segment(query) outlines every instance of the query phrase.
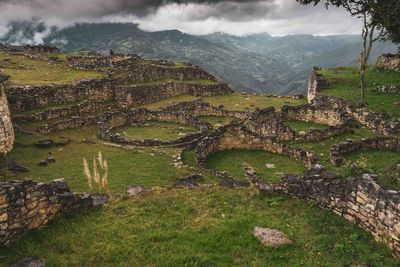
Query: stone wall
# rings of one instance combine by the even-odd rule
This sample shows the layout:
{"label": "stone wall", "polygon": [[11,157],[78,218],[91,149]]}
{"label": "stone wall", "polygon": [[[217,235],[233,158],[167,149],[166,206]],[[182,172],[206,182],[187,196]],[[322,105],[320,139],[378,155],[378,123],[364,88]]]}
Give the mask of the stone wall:
{"label": "stone wall", "polygon": [[400,86],[387,86],[381,85],[383,86],[379,86],[375,88],[375,91],[379,93],[383,93],[396,94],[400,94]]}
{"label": "stone wall", "polygon": [[233,111],[224,109],[224,107],[222,106],[215,107],[208,103],[203,101],[202,99],[198,99],[191,101],[185,101],[172,105],[162,108],[163,112],[182,112],[186,114],[190,114],[194,116],[214,116],[233,117],[243,119],[247,118],[250,114],[249,112]]}
{"label": "stone wall", "polygon": [[42,134],[47,134],[59,131],[70,129],[75,129],[80,128],[84,126],[90,125],[94,125],[97,123],[98,119],[99,116],[95,115],[90,116],[86,115],[85,116],[77,117],[73,117],[69,119],[66,119],[55,122],[50,123],[40,126],[35,129],[35,132]]}
{"label": "stone wall", "polygon": [[34,54],[47,53],[60,53],[60,49],[56,47],[44,45],[38,45],[30,46],[32,45],[27,45],[22,48],[22,52]]}
{"label": "stone wall", "polygon": [[[99,135],[102,139],[115,143],[126,145],[142,146],[146,147],[155,146],[190,146],[197,142],[206,136],[212,127],[210,124],[200,121],[195,117],[183,112],[152,111],[147,109],[141,108],[142,109],[119,111],[113,111],[106,113],[99,119],[98,123]],[[186,135],[177,139],[164,141],[156,139],[143,139],[139,140],[135,139],[131,139],[115,132],[115,128],[120,127],[125,125],[138,126],[146,124],[148,122],[155,122],[153,121],[168,122],[172,122],[190,125],[199,129],[199,131],[195,133]]]}
{"label": "stone wall", "polygon": [[400,72],[400,55],[385,54],[378,57],[377,62],[377,66],[387,70],[390,70]]}
{"label": "stone wall", "polygon": [[315,201],[322,207],[331,210],[338,215],[343,217],[347,220],[357,224],[366,230],[372,233],[376,240],[388,244],[398,258],[400,255],[400,193],[396,191],[388,190],[383,189],[371,179],[369,175],[364,175],[363,179],[359,179],[350,177],[346,179],[340,176],[325,171],[321,168],[319,169],[312,169],[308,171],[302,176],[287,175],[284,179],[283,183],[277,186],[272,185],[264,188],[263,190],[268,191],[272,190],[279,192],[283,192],[296,197]]}
{"label": "stone wall", "polygon": [[27,114],[14,115],[12,118],[15,123],[28,123],[38,121],[42,121],[53,120],[61,118],[72,117],[76,117],[84,115],[86,116],[91,115],[95,115],[101,113],[109,108],[113,108],[113,103],[107,102],[98,102],[85,100],[80,103],[76,105],[65,107],[49,108],[43,111],[34,112]]}
{"label": "stone wall", "polygon": [[373,130],[381,133],[385,135],[389,135],[394,134],[397,132],[398,123],[390,120],[390,118],[387,114],[370,111],[364,108],[355,108],[352,104],[345,101],[336,97],[319,95],[314,98],[312,105],[319,107],[323,107],[327,109],[340,109],[347,114],[349,118],[354,120],[364,126]]}
{"label": "stone wall", "polygon": [[142,64],[123,66],[119,68],[113,68],[110,73],[111,78],[116,76],[114,75],[121,75],[118,73],[122,71],[127,75],[124,79],[127,83],[134,82],[154,81],[167,79],[172,80],[208,80],[217,82],[217,79],[212,75],[198,67],[194,66],[180,67],[171,67],[162,65],[154,64]]}
{"label": "stone wall", "polygon": [[326,86],[326,82],[323,78],[321,74],[319,73],[320,69],[321,68],[314,67],[313,70],[310,75],[308,85],[308,89],[307,98],[309,103],[313,102],[312,101],[321,89]]}
{"label": "stone wall", "polygon": [[308,166],[312,166],[318,163],[315,153],[305,151],[301,149],[292,148],[283,143],[280,143],[264,137],[248,130],[240,121],[234,121],[230,124],[220,128],[202,140],[195,149],[195,156],[197,164],[201,167],[205,167],[208,156],[218,151],[235,149],[260,150],[280,154],[301,162]]}
{"label": "stone wall", "polygon": [[144,104],[156,102],[168,98],[185,94],[196,96],[209,96],[232,93],[232,90],[225,84],[218,83],[214,85],[208,85],[194,84],[182,82],[165,82],[167,83],[159,84],[138,86],[126,87],[120,87],[115,90],[115,98],[119,106],[124,108],[128,108]]}
{"label": "stone wall", "polygon": [[80,102],[84,100],[88,100],[100,102],[109,101],[113,99],[114,95],[114,80],[110,79],[98,79],[94,80],[86,80],[71,84],[57,85],[29,86],[8,88],[7,93],[10,105],[11,112],[22,112],[52,105],[64,104],[70,102]]}
{"label": "stone wall", "polygon": [[5,93],[5,82],[9,79],[6,75],[0,71],[0,156],[8,153],[12,150],[14,142],[14,133],[13,126],[11,120],[8,102],[7,97]]}
{"label": "stone wall", "polygon": [[128,66],[133,63],[137,63],[140,58],[135,55],[131,55],[120,55],[98,56],[71,56],[67,57],[67,61],[68,65],[74,68],[84,70],[105,70],[108,68],[118,68],[122,66]]}
{"label": "stone wall", "polygon": [[319,124],[325,124],[331,126],[337,126],[342,125],[348,123],[349,119],[348,115],[342,109],[338,108],[337,109],[324,106],[310,105],[300,105],[298,106],[283,106],[281,111],[286,120],[290,120],[309,121]]}
{"label": "stone wall", "polygon": [[[299,106],[283,106],[281,112],[276,112],[273,107],[256,111],[248,119],[245,123],[250,130],[263,136],[272,139],[280,141],[297,141],[304,142],[322,140],[344,132],[348,130],[348,119],[345,113],[338,109],[329,109],[322,107],[318,107],[310,105],[303,105]],[[297,131],[285,123],[290,120],[309,121],[330,125],[325,129],[311,129],[305,132],[295,132]]]}
{"label": "stone wall", "polygon": [[333,165],[338,167],[342,166],[344,162],[343,155],[351,152],[363,150],[385,150],[397,152],[400,152],[400,137],[378,137],[374,138],[365,138],[358,141],[354,141],[350,140],[341,143],[335,144],[330,148],[331,161]]}
{"label": "stone wall", "polygon": [[29,180],[25,181],[0,182],[0,246],[9,244],[12,240],[29,230],[34,229],[46,224],[51,220],[59,213],[78,208],[89,207],[94,207],[107,201],[107,197],[102,195],[77,194],[71,192],[64,180],[60,179],[46,184],[34,182]]}

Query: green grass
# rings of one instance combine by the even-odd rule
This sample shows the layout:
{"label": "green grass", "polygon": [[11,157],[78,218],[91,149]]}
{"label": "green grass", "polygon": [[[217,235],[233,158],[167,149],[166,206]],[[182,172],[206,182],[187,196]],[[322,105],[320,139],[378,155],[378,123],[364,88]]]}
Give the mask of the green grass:
{"label": "green grass", "polygon": [[272,97],[268,97],[261,95],[245,95],[238,93],[232,94],[207,97],[203,97],[204,101],[209,103],[215,106],[224,105],[225,108],[229,110],[245,111],[246,110],[255,110],[256,108],[260,108],[273,107],[278,110],[285,105],[296,105],[305,104],[307,100],[305,99],[293,99]]}
{"label": "green grass", "polygon": [[392,167],[400,163],[400,153],[390,151],[370,150],[365,151],[359,151],[352,153],[346,154],[344,157],[346,166],[349,167],[352,163],[356,163],[360,167],[369,171],[376,174],[379,174],[377,181],[383,188],[387,189],[400,191],[400,181],[393,177],[389,177],[386,172]]}
{"label": "green grass", "polygon": [[[15,175],[9,174],[7,179],[19,179],[30,178],[35,180],[44,182],[63,177],[74,191],[87,191],[88,189],[83,171],[82,157],[91,160],[101,151],[104,157],[109,162],[110,174],[109,181],[112,192],[121,192],[128,186],[134,184],[140,184],[147,187],[152,186],[157,186],[170,185],[179,177],[186,174],[187,170],[181,169],[177,169],[172,165],[173,161],[172,155],[177,153],[177,149],[173,148],[157,149],[144,148],[132,149],[125,149],[112,147],[101,144],[89,144],[81,142],[84,138],[97,141],[96,127],[86,127],[78,130],[68,130],[47,136],[51,138],[56,138],[62,136],[68,137],[72,139],[71,143],[64,147],[45,149],[39,149],[33,146],[37,138],[27,135],[17,134],[16,143],[12,153],[8,156],[25,164],[32,170],[28,173],[19,173]],[[46,159],[49,152],[52,152],[57,162],[44,167],[37,166],[40,160]]]}
{"label": "green grass", "polygon": [[183,124],[168,122],[150,122],[149,126],[125,126],[117,128],[117,132],[129,138],[134,139],[159,139],[164,141],[173,140],[189,134],[195,133],[199,131],[197,128],[192,126]]}
{"label": "green grass", "polygon": [[375,137],[379,135],[370,130],[360,127],[355,127],[342,134],[337,135],[329,138],[325,140],[309,142],[305,143],[290,142],[289,145],[294,147],[301,148],[308,151],[315,152],[318,157],[320,161],[328,170],[335,171],[339,171],[345,174],[349,174],[349,168],[344,168],[338,169],[333,166],[330,161],[330,147],[334,144],[338,143],[343,142],[349,139],[355,140],[359,140],[363,138]]}
{"label": "green grass", "polygon": [[[400,86],[400,73],[381,69],[371,65],[367,70],[366,77],[367,86],[366,95],[366,100],[368,104],[368,109],[379,112],[389,112],[393,117],[400,118],[400,95],[380,93],[374,91],[377,86],[384,85],[391,86],[389,85]],[[322,93],[345,99],[355,104],[358,104],[360,95],[359,85],[358,70],[353,67],[341,67],[337,68],[331,68],[320,71],[329,81],[329,87],[323,90]]]}
{"label": "green grass", "polygon": [[217,128],[221,126],[226,125],[236,119],[233,117],[214,116],[198,116],[199,119],[205,122],[207,122],[211,124],[215,128]]}
{"label": "green grass", "polygon": [[[44,257],[48,266],[272,266],[276,267],[317,266],[353,266],[357,265],[390,267],[399,265],[387,248],[375,242],[370,234],[328,211],[320,209],[311,203],[280,196],[260,196],[257,192],[246,190],[200,189],[202,190],[160,190],[134,198],[113,203],[96,211],[76,213],[59,218],[40,230],[36,230],[8,248],[0,248],[1,261],[5,267],[25,257]],[[252,230],[256,226],[269,227],[285,232],[295,243],[271,249],[261,245],[253,235]]]}
{"label": "green grass", "polygon": [[[281,155],[261,151],[233,150],[229,150],[225,151],[220,151],[213,154],[207,159],[207,168],[222,171],[226,171],[233,177],[242,179],[246,178],[245,172],[243,168],[246,166],[250,166],[256,170],[257,174],[267,182],[280,182],[282,173],[286,173],[301,174],[306,168],[300,163]],[[265,164],[271,164],[275,165],[274,168],[269,169]]]}
{"label": "green grass", "polygon": [[7,75],[11,76],[10,82],[10,86],[36,85],[55,84],[64,84],[85,79],[92,79],[104,77],[104,74],[98,72],[73,69],[71,68],[64,62],[58,64],[40,60],[34,60],[19,54],[11,54],[3,52],[0,52],[0,69],[4,71]]}
{"label": "green grass", "polygon": [[320,124],[315,123],[311,122],[302,121],[292,120],[293,121],[289,121],[285,122],[285,124],[293,128],[297,132],[305,132],[309,131],[314,128],[315,129],[321,129],[323,130],[328,128],[329,127],[328,125]]}

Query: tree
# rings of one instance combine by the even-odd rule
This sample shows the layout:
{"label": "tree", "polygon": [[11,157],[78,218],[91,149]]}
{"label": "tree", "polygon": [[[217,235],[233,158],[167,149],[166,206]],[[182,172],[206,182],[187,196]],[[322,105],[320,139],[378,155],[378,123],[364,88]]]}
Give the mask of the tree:
{"label": "tree", "polygon": [[390,40],[391,41],[399,46],[399,52],[400,50],[400,15],[399,17],[400,11],[400,0],[387,0],[385,1],[381,1],[378,9],[374,17],[375,23],[383,25],[387,32],[386,40]]}
{"label": "tree", "polygon": [[377,19],[380,15],[384,19],[388,19],[383,15],[385,10],[381,4],[386,1],[391,2],[396,2],[399,0],[321,0],[295,0],[304,5],[312,4],[317,5],[324,1],[326,8],[332,6],[345,8],[351,15],[360,19],[363,21],[362,37],[363,41],[363,46],[358,61],[359,65],[360,85],[360,106],[364,107],[366,103],[365,96],[366,98],[366,83],[365,79],[368,60],[370,56],[373,43],[383,38],[387,32],[386,31],[383,22]]}

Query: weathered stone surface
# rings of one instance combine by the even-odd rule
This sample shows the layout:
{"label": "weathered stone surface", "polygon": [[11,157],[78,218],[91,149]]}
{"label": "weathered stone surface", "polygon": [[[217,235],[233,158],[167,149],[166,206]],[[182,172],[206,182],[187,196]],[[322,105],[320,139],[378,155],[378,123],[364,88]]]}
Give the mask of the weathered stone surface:
{"label": "weathered stone surface", "polygon": [[207,157],[213,153],[218,151],[234,149],[260,150],[280,154],[301,162],[309,166],[315,165],[318,162],[315,154],[301,149],[292,148],[285,144],[274,141],[273,139],[267,138],[249,130],[239,121],[233,121],[233,122],[223,127],[218,128],[215,132],[202,139],[195,149],[195,157],[197,164],[201,167],[205,167]]}
{"label": "weathered stone surface", "polygon": [[269,228],[257,227],[255,227],[253,231],[253,232],[255,236],[260,242],[266,246],[273,247],[284,245],[292,244],[293,242],[283,233],[277,230]]}
{"label": "weathered stone surface", "polygon": [[30,171],[29,168],[24,165],[23,164],[16,161],[10,158],[6,158],[6,166],[8,170],[16,172],[28,172]]}
{"label": "weathered stone surface", "polygon": [[[210,124],[201,121],[195,117],[181,112],[153,111],[143,108],[134,110],[116,111],[107,112],[101,116],[98,122],[99,135],[103,139],[114,143],[128,145],[144,146],[148,147],[153,146],[189,146],[197,142],[206,136],[212,127]],[[195,133],[183,136],[174,140],[169,140],[165,141],[156,139],[131,139],[114,132],[114,128],[122,126],[127,124],[132,126],[143,125],[145,122],[155,121],[172,122],[186,124],[193,126],[199,129],[199,131]]]}
{"label": "weathered stone surface", "polygon": [[11,120],[9,108],[8,101],[7,97],[5,93],[5,82],[9,79],[0,69],[0,126],[1,124],[0,131],[0,155],[2,154],[4,155],[8,153],[12,150],[14,142],[14,131],[13,126]]}
{"label": "weathered stone surface", "polygon": [[342,165],[344,161],[343,156],[344,154],[356,151],[372,149],[373,150],[388,150],[396,152],[400,152],[400,137],[377,137],[375,138],[366,138],[356,141],[348,140],[348,141],[332,145],[330,149],[331,159],[332,164],[338,167]]}
{"label": "weathered stone surface", "polygon": [[400,72],[400,55],[385,54],[377,58],[377,65],[382,68],[388,70],[390,70]]}
{"label": "weathered stone surface", "polygon": [[204,179],[202,175],[200,174],[191,174],[187,176],[179,179],[177,181],[174,185],[174,187],[185,187],[187,188],[194,189],[199,187],[199,182],[200,182]]}
{"label": "weathered stone surface", "polygon": [[134,186],[129,186],[126,191],[126,194],[129,196],[135,196],[143,192],[144,192],[145,188],[143,186],[139,185],[132,185]]}
{"label": "weathered stone surface", "polygon": [[293,196],[305,199],[317,201],[321,207],[329,209],[348,220],[356,223],[371,233],[378,241],[387,243],[397,256],[400,256],[400,225],[399,227],[400,215],[399,211],[400,205],[400,193],[396,191],[384,190],[369,177],[364,176],[364,179],[349,177],[345,179],[338,175],[328,172],[322,168],[317,169],[311,169],[301,176],[291,175],[286,175],[281,184],[268,187],[263,189],[265,191],[283,192]]}
{"label": "weathered stone surface", "polygon": [[93,195],[87,194],[77,194],[70,191],[66,183],[62,178],[48,183],[38,183],[30,180],[22,181],[0,182],[0,204],[3,208],[0,208],[0,231],[4,234],[0,234],[0,246],[8,244],[12,240],[28,230],[37,228],[45,224],[52,219],[59,213],[79,208],[93,208],[102,205],[108,201],[108,197],[105,195],[97,194]]}

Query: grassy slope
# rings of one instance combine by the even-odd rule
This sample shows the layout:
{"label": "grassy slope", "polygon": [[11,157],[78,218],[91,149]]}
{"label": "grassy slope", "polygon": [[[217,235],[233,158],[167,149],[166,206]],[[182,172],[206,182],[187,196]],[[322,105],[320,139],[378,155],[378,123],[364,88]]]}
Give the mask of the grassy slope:
{"label": "grassy slope", "polygon": [[[27,256],[45,257],[50,266],[88,266],[92,265],[135,266],[141,265],[160,266],[192,265],[205,266],[213,265],[224,266],[240,265],[255,266],[348,266],[352,264],[368,264],[374,266],[397,266],[387,249],[373,242],[369,234],[336,216],[304,202],[283,197],[261,197],[252,191],[229,191],[218,189],[205,189],[198,191],[177,190],[149,193],[144,197],[116,202],[95,212],[77,214],[59,219],[43,229],[34,231],[26,238],[6,249],[0,250],[0,262],[8,264]],[[24,162],[31,168],[31,172],[8,177],[13,180],[29,177],[42,182],[64,176],[74,191],[87,191],[86,179],[83,174],[82,157],[94,158],[100,150],[110,165],[110,185],[113,193],[120,192],[129,185],[142,184],[147,187],[173,184],[176,179],[196,169],[193,150],[184,151],[183,161],[190,167],[174,168],[172,155],[178,152],[175,148],[155,149],[142,148],[126,149],[115,148],[99,144],[88,144],[80,142],[85,138],[97,140],[96,128],[86,127],[82,129],[59,132],[48,137],[55,138],[65,136],[73,138],[71,144],[64,147],[48,149],[33,148],[35,137],[17,134],[17,143],[10,157]],[[277,182],[281,172],[301,173],[305,167],[284,157],[263,152],[234,150],[220,152],[211,156],[207,163],[210,168],[226,171],[237,178],[244,178],[243,163],[250,165],[268,182]],[[214,105],[222,105],[231,110],[250,110],[272,106],[278,109],[284,104],[301,105],[306,101],[234,94],[202,98]],[[348,174],[349,166],[336,170],[329,162],[329,148],[332,144],[349,138],[356,139],[377,135],[370,131],[356,127],[353,133],[348,133],[326,140],[312,143],[291,145],[317,152],[322,162],[329,169]],[[295,241],[294,245],[271,249],[262,247],[251,235],[251,228],[257,225],[281,229]],[[367,167],[379,171],[387,170],[398,158],[398,153],[365,151],[346,156],[349,162],[354,161],[365,163]],[[336,80],[326,92],[352,99],[347,89],[354,78],[348,78],[346,83]],[[190,96],[181,96],[145,106],[154,109],[181,101],[197,99]],[[44,168],[37,166],[38,161],[46,158],[48,152],[52,152],[57,161]],[[299,130],[305,130],[318,126],[310,123],[289,122]],[[213,124],[227,123],[226,119],[215,117],[202,117]],[[379,182],[389,188],[400,189],[398,182],[383,180]],[[203,170],[206,184],[219,182],[208,172]],[[157,137],[164,137],[163,129],[155,129],[150,133]],[[393,73],[383,73],[381,79],[387,81]],[[267,163],[276,164],[274,169],[265,168]],[[393,106],[384,104],[384,110],[391,111]],[[377,109],[382,107],[376,103]]]}
{"label": "grassy slope", "polygon": [[[33,232],[10,248],[0,250],[5,265],[27,256],[46,257],[48,266],[286,266],[348,266],[362,264],[370,266],[398,266],[386,248],[373,242],[371,235],[330,212],[320,209],[310,203],[278,196],[269,196],[263,197],[253,191],[210,189],[204,189],[195,191],[181,190],[158,191],[127,200],[116,202],[97,211],[72,215],[57,219],[41,230]],[[270,227],[281,230],[293,240],[295,244],[274,248],[264,247],[254,238],[251,231],[256,226]]]}
{"label": "grassy slope", "polygon": [[[109,182],[113,193],[121,192],[128,186],[134,184],[141,184],[145,186],[161,186],[174,183],[175,179],[180,176],[185,174],[187,170],[179,170],[172,166],[173,160],[172,155],[177,153],[177,150],[173,148],[157,149],[146,148],[136,149],[124,149],[111,147],[100,144],[89,144],[81,142],[84,138],[92,140],[97,140],[97,135],[95,127],[86,127],[82,129],[65,131],[48,136],[48,137],[53,138],[64,136],[71,138],[72,142],[64,147],[45,149],[34,148],[33,144],[37,139],[31,136],[18,134],[15,147],[10,156],[10,157],[26,164],[32,171],[28,173],[19,173],[8,178],[13,179],[21,179],[27,177],[40,181],[49,181],[61,177],[65,178],[72,190],[79,191],[87,191],[88,187],[83,172],[82,158],[84,157],[90,161],[96,156],[99,151],[103,152],[103,157],[108,161],[110,170],[110,177]],[[38,167],[39,160],[46,159],[49,152],[52,152],[57,162],[53,163],[46,167]]]}
{"label": "grassy slope", "polygon": [[[224,105],[225,109],[232,110],[242,111],[249,110],[254,110],[257,108],[265,108],[271,106],[278,110],[285,105],[298,105],[306,103],[306,99],[293,99],[272,97],[268,97],[261,95],[245,95],[238,93],[233,93],[235,94],[219,95],[220,96],[202,97],[201,99],[215,106]],[[184,101],[191,101],[200,98],[196,97],[183,95],[181,96],[175,97],[160,101],[156,103],[148,104],[143,106],[150,109],[156,109]]]}
{"label": "grassy slope", "polygon": [[[370,66],[367,71],[366,75],[367,89],[366,99],[368,104],[368,108],[374,111],[390,113],[393,117],[400,118],[400,95],[396,94],[377,93],[374,91],[377,86],[384,85],[390,86],[391,85],[400,86],[400,74],[395,72],[381,69],[374,66]],[[358,104],[360,95],[359,88],[359,82],[357,69],[352,67],[340,67],[338,68],[331,68],[324,70],[321,73],[329,80],[329,87],[323,91],[324,94],[336,96]]]}
{"label": "grassy slope", "polygon": [[59,84],[63,84],[84,79],[91,79],[104,77],[104,74],[98,72],[77,70],[69,67],[65,62],[57,64],[45,61],[30,59],[22,55],[8,54],[4,52],[0,52],[0,67],[6,74],[11,76],[10,85],[13,86],[30,85]]}
{"label": "grassy slope", "polygon": [[175,123],[165,122],[158,122],[154,125],[146,126],[136,126],[134,127],[130,126],[126,126],[118,128],[117,131],[127,137],[133,139],[158,139],[166,141],[176,139],[185,135],[191,134],[200,131],[193,126]]}
{"label": "grassy slope", "polygon": [[[302,164],[295,161],[284,156],[258,151],[234,150],[230,151],[221,151],[211,155],[207,162],[207,168],[216,169],[220,171],[228,171],[230,175],[239,178],[246,178],[243,167],[250,166],[254,168],[259,176],[263,178],[267,182],[279,182],[283,173],[301,174],[306,169]],[[265,164],[274,164],[275,168],[268,169]]]}

